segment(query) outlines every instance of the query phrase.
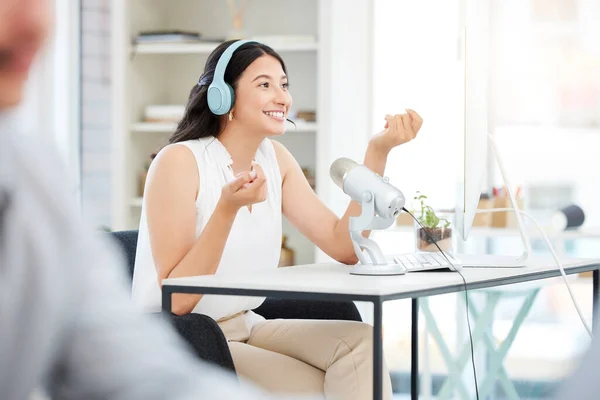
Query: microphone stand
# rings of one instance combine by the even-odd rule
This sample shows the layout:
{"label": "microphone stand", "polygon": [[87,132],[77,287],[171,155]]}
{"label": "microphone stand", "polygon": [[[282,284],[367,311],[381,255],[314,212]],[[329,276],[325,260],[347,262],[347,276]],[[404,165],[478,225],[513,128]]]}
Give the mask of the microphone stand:
{"label": "microphone stand", "polygon": [[374,193],[367,191],[363,191],[361,198],[361,215],[357,217],[350,217],[350,234],[354,249],[360,263],[353,267],[350,273],[356,275],[398,275],[406,273],[406,268],[402,265],[390,263],[386,259],[377,243],[371,239],[365,237],[361,234],[364,230],[385,229],[389,228],[394,222],[394,218],[386,218],[376,215],[374,202],[375,198]]}

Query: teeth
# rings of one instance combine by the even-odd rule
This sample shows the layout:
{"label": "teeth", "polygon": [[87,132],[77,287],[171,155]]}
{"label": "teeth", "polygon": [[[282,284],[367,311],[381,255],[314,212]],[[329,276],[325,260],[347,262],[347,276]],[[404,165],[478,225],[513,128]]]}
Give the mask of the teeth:
{"label": "teeth", "polygon": [[265,112],[266,115],[278,118],[282,118],[284,117],[284,113],[282,112]]}

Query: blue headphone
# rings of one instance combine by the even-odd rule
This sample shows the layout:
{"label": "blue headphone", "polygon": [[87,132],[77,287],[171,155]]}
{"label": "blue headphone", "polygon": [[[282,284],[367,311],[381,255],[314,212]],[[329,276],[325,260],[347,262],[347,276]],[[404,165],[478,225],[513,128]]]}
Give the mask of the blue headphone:
{"label": "blue headphone", "polygon": [[218,60],[213,80],[208,89],[207,94],[208,106],[212,113],[218,115],[223,115],[229,112],[234,103],[234,90],[224,79],[226,68],[234,52],[241,46],[247,43],[255,42],[251,40],[240,40],[231,44],[223,53]]}

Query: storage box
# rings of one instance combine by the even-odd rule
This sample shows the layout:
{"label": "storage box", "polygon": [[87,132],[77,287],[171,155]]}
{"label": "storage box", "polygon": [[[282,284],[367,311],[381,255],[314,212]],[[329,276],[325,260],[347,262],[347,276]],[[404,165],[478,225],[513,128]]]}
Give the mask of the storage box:
{"label": "storage box", "polygon": [[[493,213],[479,213],[474,216],[473,226],[482,227],[489,227],[492,223],[492,219]],[[488,197],[484,197],[482,196],[479,201],[478,205],[478,209],[489,209],[493,208],[493,201]]]}
{"label": "storage box", "polygon": [[[499,228],[517,228],[517,223],[516,216],[514,211],[508,211],[504,212],[498,212],[492,213],[492,221],[491,226]],[[507,195],[493,197],[493,208],[512,208],[512,205]],[[524,206],[524,202],[523,198],[519,197],[516,199],[518,208],[522,210]]]}

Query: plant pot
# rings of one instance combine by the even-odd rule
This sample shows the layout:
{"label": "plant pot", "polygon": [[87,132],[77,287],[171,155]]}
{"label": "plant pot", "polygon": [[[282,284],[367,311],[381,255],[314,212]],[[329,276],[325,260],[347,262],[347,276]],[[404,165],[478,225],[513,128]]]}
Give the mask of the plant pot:
{"label": "plant pot", "polygon": [[418,251],[425,252],[439,252],[441,250],[445,252],[451,252],[453,247],[452,242],[452,228],[441,226],[440,227],[430,228],[424,228],[418,227],[416,230],[416,246]]}
{"label": "plant pot", "polygon": [[418,220],[414,221],[415,243],[416,252],[452,252],[453,248],[452,230],[453,213],[448,211],[436,210],[427,204],[427,197],[418,191],[413,200],[413,204],[414,214]]}
{"label": "plant pot", "polygon": [[416,251],[421,252],[440,252],[436,244],[445,252],[453,252],[453,240],[452,236],[453,232],[452,220],[452,214],[438,213],[440,220],[436,227],[424,225],[424,221],[420,221],[426,228],[421,227],[417,222],[414,222],[415,236],[415,243]]}

